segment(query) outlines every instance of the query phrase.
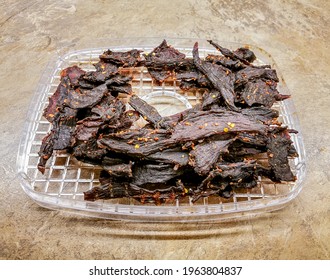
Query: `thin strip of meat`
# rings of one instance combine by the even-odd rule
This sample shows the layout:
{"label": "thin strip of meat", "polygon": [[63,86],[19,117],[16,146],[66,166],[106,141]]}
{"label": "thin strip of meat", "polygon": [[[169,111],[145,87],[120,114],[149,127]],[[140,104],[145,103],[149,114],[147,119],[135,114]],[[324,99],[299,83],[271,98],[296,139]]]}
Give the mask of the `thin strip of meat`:
{"label": "thin strip of meat", "polygon": [[231,110],[238,111],[238,110],[234,103],[235,96],[233,83],[232,82],[231,74],[229,70],[222,69],[220,65],[210,63],[203,61],[199,58],[198,43],[196,42],[193,48],[193,53],[194,63],[198,70],[205,74],[212,84],[222,95],[226,104]]}

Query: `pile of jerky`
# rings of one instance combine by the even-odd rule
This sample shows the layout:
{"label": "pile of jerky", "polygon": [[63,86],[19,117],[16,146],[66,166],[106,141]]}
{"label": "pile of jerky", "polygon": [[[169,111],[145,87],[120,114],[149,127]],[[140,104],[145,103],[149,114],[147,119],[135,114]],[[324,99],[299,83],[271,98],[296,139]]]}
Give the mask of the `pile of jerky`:
{"label": "pile of jerky", "polygon": [[[153,203],[157,205],[190,196],[192,201],[196,201],[202,197],[215,196],[230,198],[236,190],[243,188],[248,189],[255,187],[259,176],[264,176],[276,182],[297,180],[290,169],[288,158],[298,156],[288,133],[297,133],[278,122],[278,111],[271,108],[274,103],[290,97],[278,92],[276,88],[279,81],[275,70],[268,65],[257,66],[252,64],[256,58],[253,52],[247,48],[240,48],[234,51],[225,48],[211,41],[208,42],[220,51],[219,55],[209,55],[203,59],[199,56],[198,44],[193,45],[193,58],[188,58],[164,41],[147,55],[136,49],[125,52],[114,52],[109,50],[100,55],[95,71],[85,71],[76,66],[68,67],[61,72],[61,81],[56,91],[49,99],[49,105],[44,111],[44,116],[52,125],[52,129],[43,139],[39,154],[38,169],[44,174],[47,161],[55,150],[65,150],[78,160],[103,167],[99,177],[100,185],[84,193],[85,200],[107,199],[129,197],[143,203]],[[154,82],[160,83],[170,79],[175,79],[183,91],[200,89],[204,92],[201,102],[192,108],[170,116],[162,117],[157,110],[132,92],[131,77],[120,70],[134,67],[146,67]],[[141,117],[146,120],[146,125],[139,127],[136,123]],[[126,102],[130,105],[129,111]]]}

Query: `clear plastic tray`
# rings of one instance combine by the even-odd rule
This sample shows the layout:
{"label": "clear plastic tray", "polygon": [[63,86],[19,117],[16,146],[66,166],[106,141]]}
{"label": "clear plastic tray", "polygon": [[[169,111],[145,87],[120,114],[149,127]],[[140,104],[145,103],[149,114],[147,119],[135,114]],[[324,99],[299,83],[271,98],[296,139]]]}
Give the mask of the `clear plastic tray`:
{"label": "clear plastic tray", "polygon": [[[94,42],[97,46],[91,46],[77,50],[72,49],[64,54],[60,53],[49,63],[40,80],[28,111],[27,118],[19,149],[17,161],[18,172],[24,191],[38,204],[47,208],[71,211],[85,215],[97,217],[138,221],[181,221],[205,221],[235,218],[280,209],[297,196],[302,188],[305,175],[305,153],[297,115],[295,109],[292,97],[273,106],[280,111],[280,120],[290,128],[296,129],[300,133],[290,135],[300,156],[290,161],[293,171],[297,177],[297,181],[288,183],[274,183],[267,179],[259,178],[258,186],[250,190],[235,193],[232,199],[212,198],[205,198],[193,203],[189,199],[159,206],[151,205],[142,205],[132,199],[119,199],[90,202],[83,199],[83,192],[99,184],[98,179],[100,168],[79,162],[68,154],[61,152],[55,153],[49,161],[44,176],[37,170],[38,154],[42,139],[52,127],[42,116],[43,110],[48,105],[48,99],[55,91],[59,82],[59,74],[62,69],[72,65],[77,65],[86,70],[94,70],[92,63],[96,62],[100,54],[107,49],[118,51],[123,51],[135,48],[148,52],[161,43],[162,38],[133,38],[129,39],[117,39],[110,42]],[[165,103],[164,98],[169,99],[177,105],[171,108],[179,111],[197,103],[201,97],[198,91],[192,93],[182,92],[174,80],[158,85],[153,82],[145,68],[126,69],[134,76],[132,83],[133,91],[149,102],[152,98],[157,103],[157,98],[163,99],[157,105]],[[190,57],[193,44],[198,40],[201,57],[218,52],[204,40],[184,39],[169,39],[168,43]],[[278,88],[282,94],[289,94],[284,80],[271,56],[258,47],[249,46],[255,53],[260,64],[269,64],[276,69],[280,80]],[[235,49],[242,46],[242,44],[223,42],[218,42],[229,49]]]}

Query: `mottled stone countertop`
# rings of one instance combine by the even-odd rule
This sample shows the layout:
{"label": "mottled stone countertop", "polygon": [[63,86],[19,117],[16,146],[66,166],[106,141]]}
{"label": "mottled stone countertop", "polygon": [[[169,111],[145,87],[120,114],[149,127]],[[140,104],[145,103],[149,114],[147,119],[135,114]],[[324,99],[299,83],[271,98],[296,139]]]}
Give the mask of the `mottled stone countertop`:
{"label": "mottled stone countertop", "polygon": [[[1,133],[0,154],[0,259],[330,259],[330,206],[329,147],[330,139],[329,44],[329,20],[330,2],[325,0],[273,1],[268,0],[244,1],[189,0],[185,1],[144,1],[132,0],[114,1],[36,0],[28,1],[7,0],[0,3],[0,129]],[[23,191],[16,177],[16,155],[28,105],[44,68],[59,47],[70,44],[75,45],[82,41],[100,38],[141,37],[164,37],[209,38],[225,41],[234,41],[256,45],[268,51],[277,63],[293,96],[300,120],[306,148],[308,169],[304,187],[298,198],[282,210],[243,220],[213,223],[167,224],[144,224],[88,218],[42,208],[33,202]]]}

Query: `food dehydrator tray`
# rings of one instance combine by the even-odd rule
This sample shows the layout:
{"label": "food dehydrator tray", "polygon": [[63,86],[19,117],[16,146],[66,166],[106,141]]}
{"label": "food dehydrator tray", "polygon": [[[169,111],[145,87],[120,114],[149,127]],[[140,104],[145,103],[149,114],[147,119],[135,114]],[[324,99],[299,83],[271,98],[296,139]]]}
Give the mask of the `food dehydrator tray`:
{"label": "food dehydrator tray", "polygon": [[[233,218],[280,209],[296,197],[302,188],[305,175],[305,152],[297,115],[292,97],[277,103],[273,107],[280,112],[279,120],[289,127],[299,131],[299,134],[291,134],[292,141],[299,155],[296,159],[290,159],[290,164],[294,173],[297,177],[296,182],[275,183],[267,179],[259,178],[257,187],[250,190],[235,192],[231,199],[227,199],[211,197],[201,199],[194,203],[188,199],[158,206],[139,203],[132,199],[128,198],[89,202],[83,200],[83,192],[99,184],[98,179],[101,168],[80,162],[67,153],[61,152],[54,153],[47,165],[45,175],[41,174],[37,169],[38,153],[42,139],[51,128],[51,124],[41,115],[48,103],[48,99],[55,91],[60,81],[59,76],[60,71],[68,66],[77,65],[85,70],[95,70],[92,64],[97,61],[99,55],[108,49],[115,51],[125,51],[136,48],[148,53],[161,42],[160,38],[138,39],[118,39],[97,47],[73,50],[62,55],[57,55],[48,65],[40,80],[28,111],[26,123],[18,152],[17,164],[18,172],[23,189],[35,202],[44,207],[54,209],[66,210],[90,216],[112,219],[119,219],[139,221],[206,221]],[[190,92],[183,92],[178,86],[175,80],[165,82],[160,85],[154,83],[147,71],[144,67],[125,69],[133,76],[132,85],[133,92],[139,95],[148,102],[152,102],[160,110],[164,108],[164,104],[174,102],[170,108],[174,109],[173,113],[189,108],[199,102],[201,95],[200,91]],[[204,57],[208,54],[219,53],[204,40],[182,39],[167,39],[168,43],[191,58],[193,42],[199,41],[200,56]],[[258,47],[248,46],[256,55],[260,64],[269,64],[276,70],[280,80],[277,88],[281,94],[289,94],[284,80],[271,56]],[[236,49],[243,45],[235,43],[220,42],[220,44],[230,49]]]}

